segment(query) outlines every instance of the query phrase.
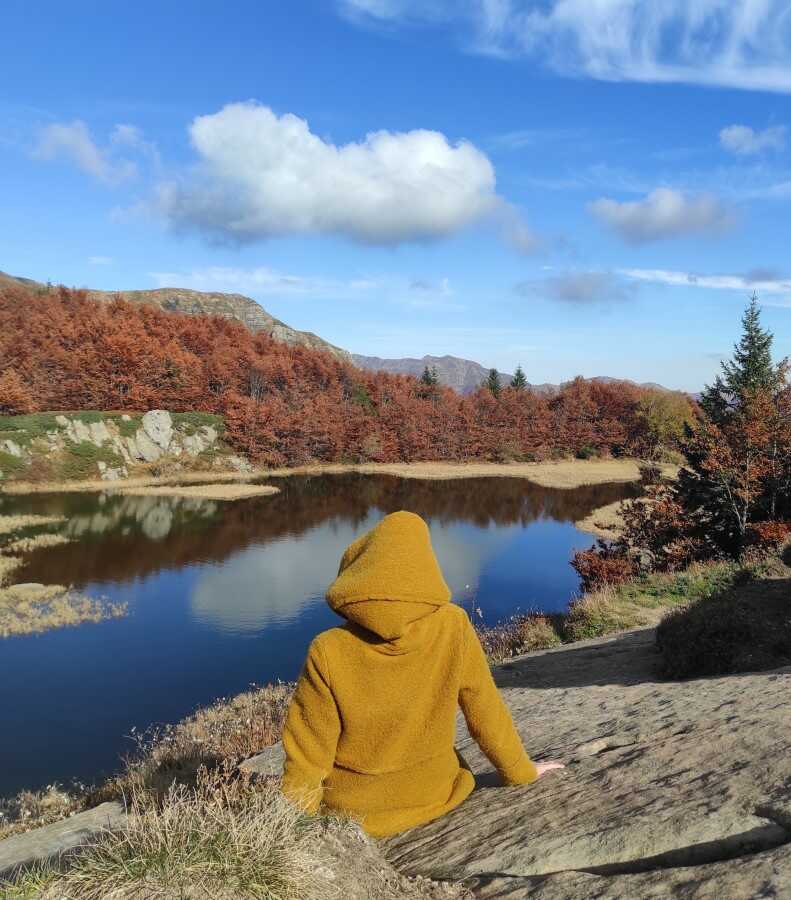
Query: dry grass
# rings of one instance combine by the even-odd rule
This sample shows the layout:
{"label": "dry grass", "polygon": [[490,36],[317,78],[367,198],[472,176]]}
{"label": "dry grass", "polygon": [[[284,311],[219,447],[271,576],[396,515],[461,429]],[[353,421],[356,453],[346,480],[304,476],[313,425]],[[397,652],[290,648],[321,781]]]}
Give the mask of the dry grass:
{"label": "dry grass", "polygon": [[34,827],[40,827],[63,819],[83,809],[84,804],[77,789],[68,792],[60,785],[52,784],[39,791],[23,791],[14,797],[5,799],[0,798],[0,841],[15,834],[27,831]]}
{"label": "dry grass", "polygon": [[30,528],[34,528],[43,527],[55,524],[59,524],[66,520],[62,517],[26,515],[4,515],[0,517],[0,535],[12,534]]}
{"label": "dry grass", "polygon": [[0,589],[5,584],[11,572],[20,566],[23,561],[17,557],[12,557],[0,555]]}
{"label": "dry grass", "polygon": [[256,898],[271,900],[327,900],[340,895],[337,886],[328,878],[330,859],[321,842],[322,820],[307,817],[285,799],[271,781],[252,786],[221,773],[210,774],[203,770],[194,788],[173,784],[161,804],[154,804],[146,794],[132,794],[129,805],[130,812],[125,830],[106,834],[69,863],[63,872],[44,870],[22,876],[8,892],[9,897],[41,896],[42,900],[130,900],[134,898],[215,898],[221,900]]}
{"label": "dry grass", "polygon": [[71,542],[71,538],[60,534],[44,533],[30,537],[18,539],[7,544],[2,548],[4,553],[9,553],[25,554],[40,549],[45,549],[66,544]]}
{"label": "dry grass", "polygon": [[118,493],[139,496],[152,496],[197,498],[221,501],[230,501],[280,493],[280,488],[268,485],[261,485],[226,483],[188,486],[182,485],[166,486],[122,487]]}
{"label": "dry grass", "polygon": [[262,476],[263,472],[241,473],[234,471],[225,472],[219,471],[206,471],[204,472],[182,472],[166,475],[149,475],[129,478],[118,481],[88,480],[84,481],[53,481],[31,482],[16,481],[7,483],[0,488],[0,492],[12,495],[20,495],[55,492],[62,493],[86,493],[112,491],[124,488],[164,485],[176,485],[226,483],[230,482],[243,483],[254,481]]}
{"label": "dry grass", "polygon": [[624,523],[621,513],[622,501],[618,501],[595,510],[585,518],[574,523],[577,529],[607,540],[615,540],[622,534]]}
{"label": "dry grass", "polygon": [[[60,585],[25,584],[0,587],[0,638],[32,634],[60,628],[74,626],[89,622],[95,623],[110,618],[119,618],[127,613],[127,604],[116,604],[95,600],[79,595]],[[0,557],[5,560],[14,558]]]}
{"label": "dry grass", "polygon": [[[389,474],[404,478],[443,480],[483,477],[507,477],[524,478],[547,488],[573,488],[594,484],[638,481],[641,477],[640,467],[645,463],[631,459],[608,459],[586,460],[569,459],[536,463],[496,463],[476,462],[464,463],[442,462],[386,463],[370,463],[355,465],[323,465],[307,466],[290,469],[274,469],[261,473],[270,476],[284,476],[306,474],[340,474],[346,472],[356,472],[364,474]],[[669,464],[661,464],[662,474],[666,477],[675,477],[679,467]]]}
{"label": "dry grass", "polygon": [[[544,487],[571,489],[587,485],[617,482],[631,482],[640,480],[642,461],[627,459],[577,460],[570,459],[537,463],[433,462],[345,464],[319,464],[290,468],[258,470],[250,473],[228,472],[203,472],[129,478],[119,482],[93,481],[63,482],[10,482],[0,489],[9,494],[25,494],[47,492],[99,492],[162,485],[206,484],[235,482],[241,484],[252,482],[264,477],[356,473],[367,474],[385,474],[405,478],[444,480],[484,477],[505,477],[524,478]],[[665,478],[675,478],[679,467],[664,462],[660,467]]]}

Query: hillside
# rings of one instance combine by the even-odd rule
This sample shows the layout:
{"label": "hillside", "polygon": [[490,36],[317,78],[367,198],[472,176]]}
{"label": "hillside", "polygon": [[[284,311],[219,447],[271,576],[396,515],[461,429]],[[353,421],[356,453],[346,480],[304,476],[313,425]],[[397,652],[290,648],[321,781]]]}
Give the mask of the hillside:
{"label": "hillside", "polygon": [[[130,303],[143,303],[158,307],[166,311],[179,312],[191,315],[216,315],[241,322],[254,332],[265,332],[277,340],[288,344],[304,346],[316,350],[326,351],[345,362],[352,362],[348,352],[333,345],[312,333],[294,329],[271,315],[256,301],[243,295],[214,292],[203,292],[179,288],[162,288],[151,290],[117,291],[84,290],[89,299],[107,302],[119,296]],[[0,286],[4,283],[17,284],[32,290],[48,291],[48,286],[30,279],[13,276],[0,271]]]}

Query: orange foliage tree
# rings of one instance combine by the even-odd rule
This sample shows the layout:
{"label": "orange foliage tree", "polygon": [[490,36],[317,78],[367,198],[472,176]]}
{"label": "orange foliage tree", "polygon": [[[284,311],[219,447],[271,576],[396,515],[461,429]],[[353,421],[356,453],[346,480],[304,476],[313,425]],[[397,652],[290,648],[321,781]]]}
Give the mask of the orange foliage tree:
{"label": "orange foliage tree", "polygon": [[549,398],[507,386],[495,395],[483,388],[465,398],[438,384],[427,385],[411,377],[363,371],[327,353],[279,342],[262,333],[252,333],[242,323],[220,317],[184,315],[117,299],[110,302],[89,301],[83,293],[62,288],[39,293],[17,286],[0,289],[0,356],[4,369],[3,411],[92,409],[140,411],[154,408],[213,412],[225,416],[228,438],[236,448],[263,464],[292,465],[314,461],[529,460],[564,455],[630,454],[641,446],[640,390],[626,383],[592,383],[578,378]]}

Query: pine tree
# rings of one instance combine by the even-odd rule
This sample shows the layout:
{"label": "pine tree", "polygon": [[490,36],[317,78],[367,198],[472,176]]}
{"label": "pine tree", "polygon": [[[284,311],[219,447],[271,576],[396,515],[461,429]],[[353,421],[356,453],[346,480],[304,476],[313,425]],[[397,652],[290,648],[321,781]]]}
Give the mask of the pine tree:
{"label": "pine tree", "polygon": [[500,377],[497,369],[492,368],[489,373],[486,384],[487,387],[494,397],[498,397],[500,393],[501,389]]}
{"label": "pine tree", "polygon": [[511,387],[517,390],[524,390],[527,385],[527,380],[520,364],[518,365],[515,373],[511,381]]}
{"label": "pine tree", "polygon": [[721,363],[722,374],[717,376],[713,385],[706,387],[701,396],[701,405],[708,416],[714,423],[721,424],[728,420],[734,411],[740,409],[750,393],[764,388],[775,393],[783,381],[782,368],[774,366],[771,356],[773,334],[761,327],[758,299],[755,293],[742,318],[743,333],[740,341],[734,348],[733,359]]}
{"label": "pine tree", "polygon": [[438,378],[435,366],[431,371],[428,366],[426,366],[420,379],[421,384],[430,387],[436,386],[438,383]]}

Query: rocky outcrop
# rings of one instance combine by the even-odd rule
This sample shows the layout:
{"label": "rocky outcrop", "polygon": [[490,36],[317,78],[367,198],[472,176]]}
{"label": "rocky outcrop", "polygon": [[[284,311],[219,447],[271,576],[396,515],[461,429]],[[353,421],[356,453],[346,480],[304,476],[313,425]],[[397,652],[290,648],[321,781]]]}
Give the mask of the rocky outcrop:
{"label": "rocky outcrop", "polygon": [[140,465],[167,462],[177,466],[182,462],[203,457],[208,464],[217,464],[240,471],[250,471],[249,463],[230,452],[221,440],[221,420],[216,417],[196,418],[189,414],[172,414],[163,410],[153,410],[139,416],[87,413],[61,414],[54,416],[45,414],[36,421],[31,432],[17,429],[14,438],[2,438],[2,422],[0,418],[0,450],[18,461],[17,473],[19,478],[25,478],[25,467],[36,459],[68,461],[70,455],[79,457],[79,477],[115,481],[128,477],[131,470]]}
{"label": "rocky outcrop", "polygon": [[[446,817],[383,843],[384,853],[399,873],[465,883],[477,897],[549,900],[626,900],[675,897],[737,900],[791,896],[791,732],[788,707],[791,669],[678,683],[657,680],[653,630],[643,630],[528,655],[496,669],[496,678],[528,748],[537,759],[562,759],[568,768],[525,787],[503,788],[460,721],[457,743],[476,774],[478,788],[463,805]],[[278,766],[283,753],[278,747],[248,764],[264,772]]]}

